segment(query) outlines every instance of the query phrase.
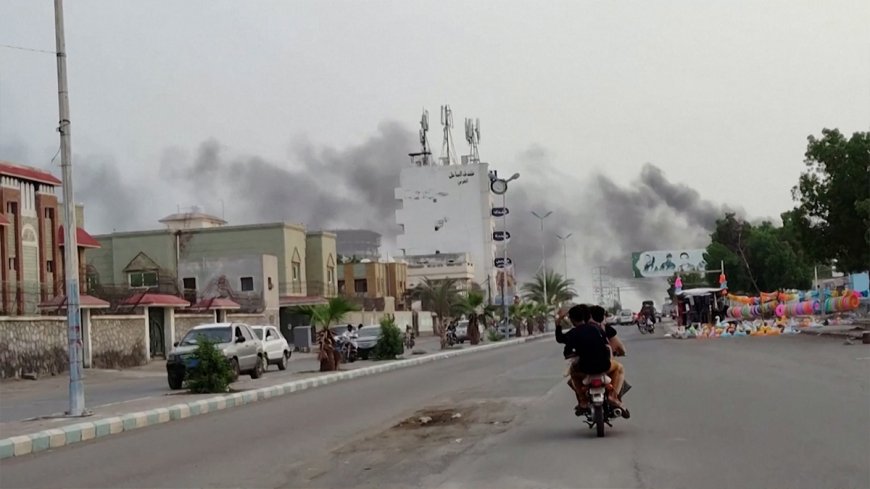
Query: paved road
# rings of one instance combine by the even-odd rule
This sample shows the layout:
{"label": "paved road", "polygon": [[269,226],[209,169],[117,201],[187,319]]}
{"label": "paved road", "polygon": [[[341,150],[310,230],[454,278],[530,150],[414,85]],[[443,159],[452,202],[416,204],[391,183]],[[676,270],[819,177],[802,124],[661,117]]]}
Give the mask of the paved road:
{"label": "paved road", "polygon": [[[571,414],[572,398],[561,376],[560,348],[553,343],[541,341],[341,383],[236,409],[0,463],[0,487],[302,487],[549,488],[712,488],[733,487],[804,488],[870,488],[870,349],[862,345],[844,346],[841,340],[803,337],[759,338],[678,341],[638,336],[637,331],[623,330],[630,351],[625,360],[634,388],[626,399],[633,411],[633,419],[616,423],[606,439],[598,439]],[[422,427],[417,418],[426,415],[433,420]]]}
{"label": "paved road", "polygon": [[[172,392],[167,385],[164,361],[156,360],[146,367],[121,371],[95,370],[85,370],[86,405],[90,408],[146,398],[163,396]],[[9,422],[62,413],[68,408],[68,378],[66,374],[50,378],[45,378],[38,381],[11,381],[0,384],[0,423]],[[270,366],[265,377],[260,382],[254,381],[248,376],[241,376],[234,387],[242,389],[253,387],[260,383],[286,377],[287,381],[291,380],[293,375],[302,372],[309,372],[319,370],[319,363],[313,355],[294,354],[286,371],[279,371],[276,366]],[[418,340],[417,348],[431,353],[439,351],[438,339],[433,337],[424,337]],[[368,365],[372,362],[358,361],[355,367]]]}

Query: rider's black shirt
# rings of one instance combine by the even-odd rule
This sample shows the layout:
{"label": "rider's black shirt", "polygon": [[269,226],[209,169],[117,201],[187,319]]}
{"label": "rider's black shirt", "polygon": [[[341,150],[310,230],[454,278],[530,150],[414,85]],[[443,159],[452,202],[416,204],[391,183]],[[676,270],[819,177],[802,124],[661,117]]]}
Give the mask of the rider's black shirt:
{"label": "rider's black shirt", "polygon": [[557,325],[556,332],[556,338],[557,342],[565,344],[564,354],[565,358],[576,355],[578,358],[576,367],[583,373],[601,373],[609,370],[611,354],[609,347],[608,339],[617,336],[616,330],[607,324],[603,332],[597,325],[589,323],[574,327],[566,333],[562,332],[561,327]]}

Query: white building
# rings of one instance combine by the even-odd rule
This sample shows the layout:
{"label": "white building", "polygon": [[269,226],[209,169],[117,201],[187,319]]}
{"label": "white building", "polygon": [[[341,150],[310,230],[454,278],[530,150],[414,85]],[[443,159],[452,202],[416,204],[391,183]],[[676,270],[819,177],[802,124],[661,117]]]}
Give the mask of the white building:
{"label": "white building", "polygon": [[495,251],[492,235],[496,225],[492,213],[489,167],[487,163],[476,163],[446,165],[436,163],[424,157],[417,157],[400,173],[400,187],[396,189],[395,196],[402,203],[396,214],[396,219],[402,230],[397,240],[398,248],[406,255],[423,255],[468,253],[473,264],[474,280],[485,289],[488,278],[494,275],[494,263]]}

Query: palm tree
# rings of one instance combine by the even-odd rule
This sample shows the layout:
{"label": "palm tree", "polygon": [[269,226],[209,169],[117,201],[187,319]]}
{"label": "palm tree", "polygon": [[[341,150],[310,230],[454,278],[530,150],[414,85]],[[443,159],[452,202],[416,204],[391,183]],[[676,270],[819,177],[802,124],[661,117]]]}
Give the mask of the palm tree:
{"label": "palm tree", "polygon": [[[573,289],[574,283],[573,279],[566,279],[562,275],[551,270],[545,270],[543,273],[539,272],[532,281],[523,284],[521,288],[526,299],[543,304],[551,305],[572,300],[577,295],[575,290]],[[546,301],[544,295],[544,284],[546,283],[547,296]]]}
{"label": "palm tree", "polygon": [[309,316],[313,326],[320,329],[317,334],[317,338],[319,350],[318,355],[321,372],[338,370],[340,362],[340,355],[335,346],[335,336],[330,326],[337,323],[348,313],[359,308],[345,297],[338,296],[329,299],[327,304],[301,307],[300,311]]}
{"label": "palm tree", "polygon": [[468,292],[466,296],[460,297],[456,305],[456,309],[458,313],[466,315],[469,321],[467,330],[470,343],[476,346],[480,341],[480,331],[478,327],[480,316],[483,316],[484,297],[482,293],[473,290]]}
{"label": "palm tree", "polygon": [[441,280],[433,280],[428,278],[424,278],[423,282],[416,287],[413,293],[414,297],[421,301],[424,309],[434,312],[437,317],[437,331],[441,339],[441,348],[446,349],[446,328],[444,323],[445,319],[450,317],[460,299],[460,295],[456,286],[458,280],[450,278]]}

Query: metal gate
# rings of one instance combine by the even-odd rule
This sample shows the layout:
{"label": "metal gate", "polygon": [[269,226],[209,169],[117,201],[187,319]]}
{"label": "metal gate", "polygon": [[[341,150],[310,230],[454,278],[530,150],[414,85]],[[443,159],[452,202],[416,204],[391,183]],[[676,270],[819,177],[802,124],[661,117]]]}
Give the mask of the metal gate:
{"label": "metal gate", "polygon": [[165,316],[163,308],[149,308],[148,311],[150,346],[150,351],[151,357],[161,357],[165,358],[166,354],[165,347]]}

